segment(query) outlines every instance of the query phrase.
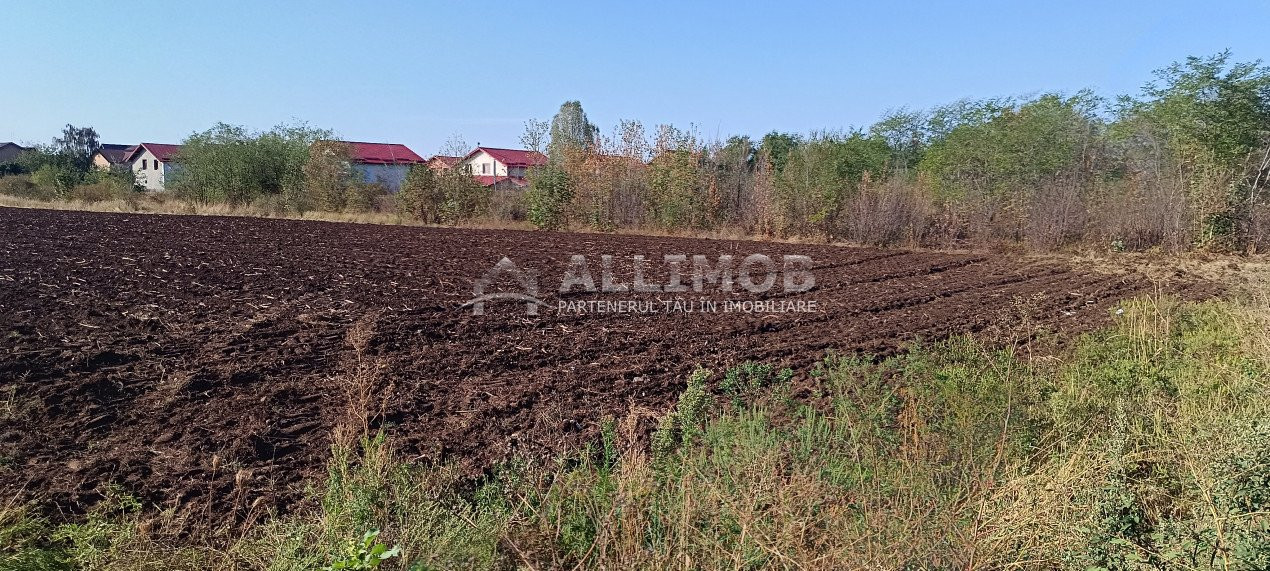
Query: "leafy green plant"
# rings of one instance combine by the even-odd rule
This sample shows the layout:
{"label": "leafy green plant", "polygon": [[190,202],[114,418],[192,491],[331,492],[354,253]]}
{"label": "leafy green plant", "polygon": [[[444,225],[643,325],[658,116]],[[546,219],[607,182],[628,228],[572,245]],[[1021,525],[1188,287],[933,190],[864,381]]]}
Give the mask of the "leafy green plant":
{"label": "leafy green plant", "polygon": [[652,437],[652,452],[655,465],[664,467],[671,461],[671,457],[680,445],[700,433],[712,400],[704,385],[711,373],[708,369],[698,368],[691,374],[674,410],[667,413],[659,422],[658,428]]}
{"label": "leafy green plant", "polygon": [[[720,384],[720,388],[726,396],[730,397],[735,406],[740,407],[745,397],[750,396],[769,385],[773,379],[774,366],[748,361],[738,366],[728,370]],[[788,382],[788,378],[792,376],[792,371],[788,369],[781,370],[782,376],[787,375],[782,382]]]}
{"label": "leafy green plant", "polygon": [[1213,498],[1214,510],[1219,518],[1221,534],[1215,538],[1213,551],[1224,559],[1238,561],[1247,569],[1270,569],[1270,424],[1263,422],[1244,429],[1236,450],[1216,460],[1213,467],[1216,483]]}
{"label": "leafy green plant", "polygon": [[360,540],[349,540],[343,550],[330,565],[323,568],[328,571],[361,571],[379,568],[382,563],[400,555],[400,548],[395,546],[391,548],[378,540],[379,530],[370,530],[363,534]]}

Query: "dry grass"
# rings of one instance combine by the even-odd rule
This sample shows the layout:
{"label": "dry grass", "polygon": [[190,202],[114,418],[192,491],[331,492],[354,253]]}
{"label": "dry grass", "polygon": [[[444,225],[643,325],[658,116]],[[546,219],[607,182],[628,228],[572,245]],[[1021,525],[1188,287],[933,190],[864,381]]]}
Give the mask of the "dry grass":
{"label": "dry grass", "polygon": [[1200,252],[1176,254],[1154,253],[1117,253],[1086,251],[1077,253],[1063,254],[1052,253],[1026,255],[1027,259],[1048,263],[1063,263],[1086,270],[1110,273],[1136,272],[1163,284],[1180,280],[1214,282],[1230,288],[1230,293],[1248,302],[1267,295],[1270,290],[1270,255],[1261,254],[1241,256]]}
{"label": "dry grass", "polygon": [[[0,194],[0,207],[26,208],[114,213],[121,213],[248,217],[388,225],[429,226],[394,212],[338,212],[310,211],[303,213],[282,212],[255,206],[237,206],[225,204],[202,204],[154,194],[145,195],[133,200],[108,200],[95,202],[71,201],[47,201],[23,198]],[[463,223],[464,227],[491,229],[532,229],[527,223],[479,218]]]}
{"label": "dry grass", "polygon": [[394,385],[384,374],[386,365],[370,353],[381,313],[371,312],[359,319],[346,332],[345,343],[352,351],[352,355],[345,364],[346,373],[336,380],[342,393],[341,400],[345,405],[345,412],[334,430],[332,442],[335,446],[350,450],[356,449],[360,443],[374,436],[372,425],[382,418]]}

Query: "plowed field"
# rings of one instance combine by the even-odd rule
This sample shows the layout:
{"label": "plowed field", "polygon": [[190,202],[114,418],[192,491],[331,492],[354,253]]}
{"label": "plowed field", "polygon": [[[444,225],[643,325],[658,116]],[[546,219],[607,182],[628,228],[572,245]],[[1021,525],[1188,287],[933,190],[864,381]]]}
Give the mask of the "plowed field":
{"label": "plowed field", "polygon": [[[0,486],[6,496],[42,500],[68,513],[82,511],[116,483],[152,506],[191,513],[243,513],[249,506],[286,508],[299,499],[306,479],[322,475],[334,429],[354,407],[368,406],[372,426],[385,426],[398,448],[416,460],[452,462],[474,473],[513,455],[552,455],[595,437],[603,414],[622,415],[635,405],[658,411],[674,400],[686,376],[698,363],[717,370],[748,359],[779,363],[803,371],[827,350],[889,354],[913,339],[937,339],[968,331],[1005,337],[1039,326],[1074,333],[1106,322],[1118,301],[1158,286],[1133,272],[1101,273],[1008,257],[738,241],[380,226],[243,218],[80,213],[0,208]],[[635,254],[645,256],[650,281],[666,281],[665,254],[744,257],[753,254],[810,256],[817,287],[805,293],[783,293],[780,279],[768,293],[724,292],[707,283],[702,293],[557,293],[571,255],[584,254],[598,287],[602,254],[613,255],[615,280],[631,282]],[[504,257],[536,273],[542,305],[534,317],[516,300],[489,301],[482,316],[466,307],[475,281]],[[665,311],[664,299],[730,301],[815,301],[815,312],[758,313]],[[656,304],[650,313],[558,312],[561,301],[638,300]],[[1185,296],[1206,296],[1212,286],[1182,281],[1164,286]],[[514,280],[498,280],[489,291],[517,291]]]}

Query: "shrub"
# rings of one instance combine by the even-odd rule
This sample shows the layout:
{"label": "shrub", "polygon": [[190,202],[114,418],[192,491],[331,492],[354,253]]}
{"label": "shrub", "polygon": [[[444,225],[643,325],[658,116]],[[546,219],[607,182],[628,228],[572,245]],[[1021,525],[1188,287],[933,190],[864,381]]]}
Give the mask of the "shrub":
{"label": "shrub", "polygon": [[491,194],[489,214],[494,220],[523,221],[527,219],[528,207],[527,191],[516,189],[494,189]]}
{"label": "shrub", "polygon": [[308,157],[302,168],[304,184],[304,205],[299,209],[304,210],[309,206],[322,210],[335,212],[342,211],[352,203],[357,203],[361,197],[354,197],[355,174],[350,166],[351,147],[345,142],[321,140],[313,142],[308,151]]}
{"label": "shrub", "polygon": [[727,371],[720,383],[720,389],[727,396],[731,398],[734,405],[738,407],[742,406],[747,398],[754,396],[758,391],[769,385],[773,378],[773,366],[749,361]]}
{"label": "shrub", "polygon": [[92,203],[114,200],[135,201],[139,193],[130,173],[93,173],[92,177],[86,177],[91,181],[76,186],[67,194],[66,199]]}
{"label": "shrub", "polygon": [[672,456],[682,444],[689,442],[700,431],[713,402],[706,389],[705,382],[710,377],[710,371],[699,368],[689,377],[685,391],[680,395],[678,403],[674,410],[667,413],[660,421],[657,429],[652,438],[652,451],[655,465],[665,469],[673,461]]}
{"label": "shrub", "polygon": [[108,183],[99,183],[76,185],[66,197],[69,200],[75,200],[87,203],[93,203],[111,200],[118,198],[114,188]]}
{"label": "shrub", "polygon": [[1183,251],[1189,247],[1195,220],[1183,183],[1170,175],[1158,175],[1147,172],[1126,182],[1110,185],[1100,197],[1095,198],[1091,208],[1091,221],[1095,228],[1094,235],[1102,245],[1119,241],[1123,250],[1140,251],[1159,248],[1172,252]]}
{"label": "shrub", "polygon": [[892,177],[879,186],[873,186],[866,176],[858,192],[847,200],[842,216],[843,224],[842,236],[853,243],[878,246],[910,246],[924,243],[926,228],[935,209],[928,193],[920,183],[906,181],[899,177]]}
{"label": "shrub", "polygon": [[368,212],[372,210],[379,197],[388,195],[390,193],[383,184],[375,183],[356,182],[350,185],[347,190],[346,201],[343,210],[351,212]]}
{"label": "shrub", "polygon": [[282,217],[293,211],[292,205],[292,201],[283,195],[266,195],[257,198],[250,203],[250,210],[254,213],[265,216],[278,217]]}
{"label": "shrub", "polygon": [[415,165],[409,172],[398,195],[397,203],[402,214],[432,224],[456,224],[489,211],[491,191],[483,187],[465,172],[455,169],[436,172],[424,165]]}
{"label": "shrub", "polygon": [[683,139],[661,149],[650,162],[647,171],[647,186],[645,198],[645,209],[648,221],[662,229],[706,228],[710,226],[709,219],[715,214],[713,198],[707,190],[702,164],[703,153],[698,147],[699,143],[691,135],[674,133],[672,137]]}
{"label": "shrub", "polygon": [[1065,177],[1045,181],[1041,183],[1029,198],[1023,232],[1024,240],[1029,246],[1038,251],[1057,250],[1075,243],[1084,238],[1088,216],[1084,197],[1081,192],[1081,182],[1073,177]]}
{"label": "shrub", "polygon": [[23,198],[39,200],[52,200],[57,197],[51,188],[36,185],[28,175],[9,175],[0,177],[0,194],[8,195]]}
{"label": "shrub", "polygon": [[567,207],[573,196],[571,182],[566,172],[560,167],[553,165],[548,165],[532,169],[529,174],[530,188],[527,194],[527,201],[529,206],[527,215],[530,222],[539,229],[552,230],[562,229],[567,224]]}
{"label": "shrub", "polygon": [[50,194],[58,198],[65,198],[70,191],[84,179],[82,173],[72,168],[60,165],[47,164],[35,170],[31,176],[31,182],[40,188],[40,193]]}
{"label": "shrub", "polygon": [[397,206],[402,214],[427,223],[440,223],[442,206],[445,201],[445,195],[438,181],[436,172],[427,166],[416,165],[411,167],[397,195]]}
{"label": "shrub", "polygon": [[175,171],[168,185],[179,197],[199,202],[244,205],[263,195],[287,193],[297,208],[303,195],[304,175],[303,168],[309,158],[311,145],[317,141],[330,138],[330,133],[304,124],[280,125],[266,132],[252,132],[243,127],[219,123],[206,131],[192,135],[184,141],[179,160],[180,168]]}

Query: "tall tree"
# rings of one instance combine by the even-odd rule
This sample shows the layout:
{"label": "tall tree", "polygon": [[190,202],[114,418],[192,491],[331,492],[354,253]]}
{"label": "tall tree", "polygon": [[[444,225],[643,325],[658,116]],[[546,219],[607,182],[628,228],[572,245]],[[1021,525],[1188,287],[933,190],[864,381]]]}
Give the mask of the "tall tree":
{"label": "tall tree", "polygon": [[1239,63],[1230,61],[1231,52],[1227,51],[1208,57],[1192,57],[1155,72],[1157,80],[1145,86],[1140,98],[1122,97],[1120,110],[1123,122],[1144,119],[1166,134],[1171,145],[1187,159],[1210,161],[1223,168],[1238,168],[1250,152],[1257,150],[1270,127],[1270,69],[1259,61]]}
{"label": "tall tree", "polygon": [[524,123],[524,130],[521,136],[520,141],[523,148],[538,152],[543,152],[547,142],[550,124],[546,121],[535,119],[530,119]]}
{"label": "tall tree", "polygon": [[572,182],[562,166],[551,164],[529,170],[530,189],[527,194],[529,221],[538,228],[548,230],[558,230],[564,228],[567,222],[567,207],[573,197]]}
{"label": "tall tree", "polygon": [[734,221],[739,218],[743,203],[748,199],[748,195],[752,188],[756,154],[756,149],[751,139],[747,136],[733,136],[728,138],[725,144],[718,148],[711,158],[714,165],[715,186],[720,194],[722,211],[719,217],[728,221]]}
{"label": "tall tree", "polygon": [[[1089,91],[1082,91],[1071,96],[1049,93],[1010,107],[998,109],[996,101],[970,106],[976,111],[972,118],[959,118],[954,122],[957,126],[931,144],[922,158],[921,169],[934,176],[939,190],[961,196],[971,193],[986,195],[1015,194],[1022,197],[1059,174],[1085,163],[1101,124],[1095,112],[1101,101]],[[978,112],[990,108],[993,114],[983,121]]]}
{"label": "tall tree", "polygon": [[881,119],[870,128],[870,135],[884,139],[891,150],[891,159],[887,169],[891,172],[905,172],[917,166],[929,141],[927,126],[929,119],[923,112],[901,108],[886,112]]}
{"label": "tall tree", "polygon": [[552,120],[550,128],[550,141],[547,148],[549,157],[554,161],[562,161],[567,151],[572,150],[587,150],[594,147],[599,129],[589,121],[579,101],[568,101],[561,105],[560,109]]}
{"label": "tall tree", "polygon": [[775,173],[782,172],[790,154],[801,144],[801,138],[794,134],[772,131],[762,138],[759,148],[759,152],[764,155]]}
{"label": "tall tree", "polygon": [[813,229],[828,236],[838,231],[838,217],[846,199],[855,194],[862,181],[884,170],[891,151],[884,139],[857,131],[846,133],[814,133],[790,152],[784,167],[777,176],[776,185],[778,203],[782,209],[782,220],[794,226],[783,230],[802,232]]}
{"label": "tall tree", "polygon": [[439,151],[439,154],[443,156],[453,156],[462,157],[466,155],[471,149],[466,142],[462,135],[458,133],[454,133],[448,138]]}
{"label": "tall tree", "polygon": [[1163,140],[1173,162],[1187,182],[1188,196],[1201,220],[1200,240],[1207,245],[1229,247],[1242,225],[1247,246],[1257,243],[1259,205],[1265,167],[1258,160],[1270,144],[1270,68],[1257,61],[1240,63],[1231,61],[1231,53],[1227,51],[1209,57],[1192,57],[1155,72],[1157,80],[1145,86],[1140,97],[1121,98],[1120,118],[1113,131],[1120,136],[1142,136]]}
{"label": "tall tree", "polygon": [[64,128],[61,137],[53,139],[53,147],[56,152],[69,158],[77,169],[87,171],[91,164],[92,155],[100,149],[99,137],[96,131],[91,127],[78,128],[68,123]]}

